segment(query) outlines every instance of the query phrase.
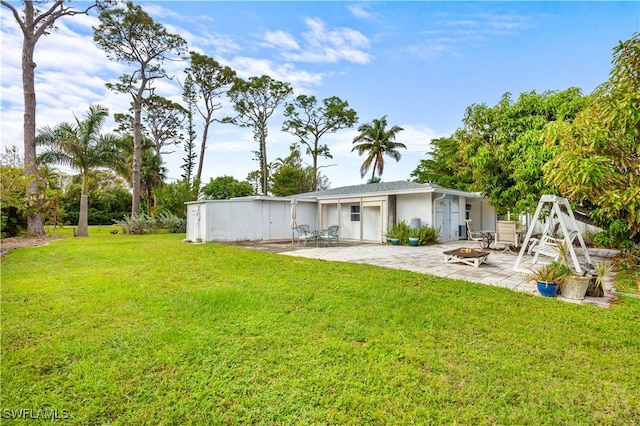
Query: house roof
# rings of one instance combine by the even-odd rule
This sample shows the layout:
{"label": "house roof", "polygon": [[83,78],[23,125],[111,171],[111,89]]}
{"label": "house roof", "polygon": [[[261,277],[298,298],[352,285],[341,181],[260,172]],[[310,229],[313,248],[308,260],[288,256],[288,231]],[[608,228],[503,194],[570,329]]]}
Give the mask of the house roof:
{"label": "house roof", "polygon": [[362,196],[376,194],[400,194],[434,192],[471,197],[480,197],[480,194],[467,192],[443,187],[431,183],[423,184],[407,181],[396,181],[392,182],[383,182],[348,186],[318,191],[294,195],[296,199],[307,198],[332,198],[344,196]]}

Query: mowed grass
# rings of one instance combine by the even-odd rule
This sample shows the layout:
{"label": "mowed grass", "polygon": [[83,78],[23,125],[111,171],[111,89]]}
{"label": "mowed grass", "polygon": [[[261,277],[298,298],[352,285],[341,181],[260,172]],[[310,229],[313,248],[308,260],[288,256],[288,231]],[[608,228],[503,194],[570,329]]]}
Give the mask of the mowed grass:
{"label": "mowed grass", "polygon": [[301,259],[217,244],[194,245],[182,242],[183,235],[162,234],[138,236],[110,235],[109,228],[91,229],[89,238],[56,241],[45,247],[13,250],[2,261],[1,410],[46,409],[68,410],[67,424],[415,424],[640,424],[640,300],[626,298],[609,310],[560,302],[487,286],[370,266]]}

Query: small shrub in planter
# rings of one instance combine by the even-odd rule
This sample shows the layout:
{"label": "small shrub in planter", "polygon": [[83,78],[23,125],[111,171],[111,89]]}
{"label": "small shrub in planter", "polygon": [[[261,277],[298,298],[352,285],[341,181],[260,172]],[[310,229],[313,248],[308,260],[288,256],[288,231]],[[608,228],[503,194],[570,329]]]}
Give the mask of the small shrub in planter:
{"label": "small shrub in planter", "polygon": [[537,287],[540,294],[546,297],[556,297],[558,284],[562,282],[564,278],[571,274],[571,270],[565,265],[559,262],[554,261],[554,262],[543,266],[537,270],[533,270],[531,275],[537,282]]}
{"label": "small shrub in planter", "polygon": [[386,239],[398,239],[400,244],[407,244],[411,229],[409,225],[406,221],[400,221],[393,226],[386,234]]}
{"label": "small shrub in planter", "polygon": [[439,229],[427,226],[416,228],[411,228],[407,221],[401,221],[394,225],[386,234],[386,239],[398,239],[400,244],[408,244],[410,237],[419,239],[418,245],[430,245],[437,244],[440,238]]}

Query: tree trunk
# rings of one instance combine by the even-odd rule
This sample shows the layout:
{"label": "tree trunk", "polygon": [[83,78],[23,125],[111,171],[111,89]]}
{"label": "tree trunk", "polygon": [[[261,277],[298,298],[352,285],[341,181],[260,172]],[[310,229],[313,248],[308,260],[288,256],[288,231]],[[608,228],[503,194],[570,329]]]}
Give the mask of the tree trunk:
{"label": "tree trunk", "polygon": [[[34,51],[36,40],[34,36],[25,32],[23,41],[22,62],[23,89],[24,99],[24,124],[23,124],[25,176],[29,182],[26,191],[26,195],[27,203],[29,207],[27,233],[39,236],[44,236],[45,234],[42,216],[39,210],[39,191],[36,176],[36,148],[35,144],[36,130],[36,99],[34,79],[35,69],[36,65],[33,60]],[[25,16],[33,18],[33,5],[29,2],[25,2]]]}
{"label": "tree trunk", "polygon": [[318,169],[317,165],[318,161],[318,139],[316,136],[315,141],[315,145],[314,143],[315,148],[312,154],[313,154],[313,172],[312,185],[312,189],[313,191],[317,191],[317,187]]}
{"label": "tree trunk", "polygon": [[199,184],[201,180],[201,176],[203,168],[203,163],[208,135],[209,122],[205,121],[202,138],[200,152],[199,163],[196,175],[195,181]]}
{"label": "tree trunk", "polygon": [[132,207],[131,216],[132,218],[137,217],[140,211],[141,195],[141,159],[142,145],[141,122],[141,105],[142,95],[134,96],[133,106],[134,110],[133,128],[134,130],[134,151],[132,167]]}
{"label": "tree trunk", "polygon": [[262,151],[262,195],[267,195],[269,188],[269,163],[267,163],[267,144],[266,137],[264,133],[264,129],[260,129],[260,151]]}
{"label": "tree trunk", "polygon": [[75,236],[80,237],[88,237],[88,176],[83,172],[82,189],[80,204],[79,217],[78,224]]}

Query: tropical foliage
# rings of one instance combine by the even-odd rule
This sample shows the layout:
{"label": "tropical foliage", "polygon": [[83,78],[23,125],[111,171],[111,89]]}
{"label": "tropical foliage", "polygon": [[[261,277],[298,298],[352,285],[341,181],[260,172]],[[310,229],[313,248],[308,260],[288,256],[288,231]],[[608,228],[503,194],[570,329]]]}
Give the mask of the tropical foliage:
{"label": "tropical foliage", "polygon": [[386,234],[386,238],[398,239],[400,244],[408,244],[410,238],[419,238],[419,245],[430,245],[439,243],[440,236],[439,229],[427,226],[412,228],[406,220],[398,222],[392,226]]}
{"label": "tropical foliage", "polygon": [[51,34],[57,23],[64,17],[87,14],[98,2],[91,4],[83,10],[69,7],[67,3],[61,0],[56,0],[45,10],[36,7],[43,2],[23,1],[24,8],[21,12],[8,1],[2,1],[2,6],[7,8],[12,14],[21,30],[23,38],[21,59],[24,103],[24,120],[23,133],[25,165],[26,201],[30,208],[24,211],[28,217],[28,232],[41,236],[45,233],[41,212],[35,207],[41,202],[36,177],[36,111],[35,71],[34,52],[37,43],[42,36]]}
{"label": "tropical foliage", "polygon": [[198,189],[193,183],[185,179],[163,185],[153,190],[153,194],[156,199],[157,204],[152,212],[163,212],[171,214],[181,218],[186,218],[186,207],[185,203],[191,201],[196,201],[198,197]]}
{"label": "tropical foliage", "polygon": [[328,133],[334,133],[341,129],[353,127],[358,119],[357,114],[355,110],[348,108],[348,103],[335,96],[322,100],[322,106],[317,106],[317,99],[313,96],[299,95],[293,102],[286,105],[284,115],[288,118],[283,124],[283,130],[295,135],[306,148],[306,153],[312,157],[312,191],[318,190],[318,158],[332,159],[328,145],[320,143],[321,137]]}
{"label": "tropical foliage", "polygon": [[254,133],[254,140],[258,143],[259,147],[255,154],[260,164],[261,182],[261,191],[263,195],[267,195],[269,186],[269,171],[267,157],[267,147],[266,140],[268,133],[267,121],[274,113],[279,105],[285,101],[294,91],[288,83],[275,80],[267,75],[259,77],[251,77],[247,80],[236,78],[233,85],[227,93],[238,116],[226,120],[241,126],[252,128]]}
{"label": "tropical foliage", "polygon": [[[90,203],[87,215],[87,221],[89,225],[110,225],[116,220],[122,219],[126,214],[130,213],[131,199],[131,194],[125,181],[112,171],[99,169],[90,172],[88,178],[88,186]],[[63,224],[74,224],[78,222],[79,216],[79,209],[82,191],[82,175],[76,175],[71,177],[66,177],[64,185],[62,186],[61,209],[64,214]],[[52,220],[48,220],[49,224],[55,224]]]}
{"label": "tropical foliage", "polygon": [[94,30],[94,40],[106,53],[109,58],[133,67],[129,73],[122,74],[117,82],[107,83],[107,87],[113,91],[131,96],[133,111],[133,159],[131,167],[131,177],[133,193],[131,215],[136,216],[140,211],[141,194],[142,190],[141,179],[143,140],[141,124],[143,103],[148,96],[154,82],[167,76],[166,72],[163,68],[164,61],[179,57],[186,51],[186,43],[183,38],[167,31],[162,25],[155,22],[140,6],[129,1],[122,7],[110,8],[108,4],[100,4],[100,23]]}
{"label": "tropical foliage", "polygon": [[557,149],[557,156],[544,166],[546,181],[556,187],[565,195],[578,202],[587,202],[593,204],[592,217],[607,228],[614,235],[626,229],[633,235],[640,234],[640,33],[636,33],[632,38],[619,44],[614,50],[613,65],[609,80],[594,91],[586,108],[572,121],[560,120],[548,127],[544,137],[548,145]]}
{"label": "tropical foliage", "polygon": [[327,178],[318,171],[314,172],[314,168],[303,164],[299,144],[294,144],[290,146],[290,155],[284,159],[278,158],[274,165],[270,189],[271,193],[276,196],[285,196],[321,190],[328,188]]}
{"label": "tropical foliage", "polygon": [[406,146],[402,143],[395,141],[397,134],[405,129],[395,125],[387,129],[387,120],[385,115],[380,119],[375,119],[370,123],[363,124],[358,129],[359,135],[354,138],[352,152],[356,151],[360,156],[367,155],[360,169],[361,178],[365,176],[369,170],[373,166],[371,181],[374,180],[376,172],[380,178],[383,173],[385,160],[383,156],[388,156],[396,161],[400,161],[401,155],[399,149],[406,149]]}
{"label": "tropical foliage", "polygon": [[27,225],[25,213],[29,207],[26,197],[28,183],[34,177],[26,177],[22,159],[19,154],[17,147],[13,147],[5,147],[5,151],[0,160],[0,206],[1,204],[0,218],[2,238],[17,235],[21,228]]}
{"label": "tropical foliage", "polygon": [[58,164],[70,167],[81,172],[82,178],[82,189],[77,231],[75,236],[88,236],[88,216],[89,174],[92,169],[99,167],[115,167],[122,159],[122,140],[117,136],[110,134],[103,135],[101,132],[105,121],[108,116],[108,111],[105,107],[98,105],[91,105],[84,120],[77,119],[75,124],[63,123],[55,127],[46,127],[41,130],[37,138],[37,143],[46,148],[38,157],[39,162],[45,164]]}
{"label": "tropical foliage", "polygon": [[207,146],[208,134],[210,126],[215,120],[214,113],[222,107],[220,100],[221,95],[226,93],[235,80],[236,74],[230,67],[221,65],[211,57],[191,51],[190,54],[190,66],[184,71],[188,74],[186,81],[191,81],[193,84],[193,103],[203,120],[203,127],[198,166],[196,171],[195,178],[198,182],[201,181],[204,162],[205,151]]}
{"label": "tropical foliage", "polygon": [[571,88],[564,91],[549,91],[539,94],[534,91],[521,94],[515,102],[507,92],[497,105],[491,107],[483,104],[467,107],[463,121],[464,126],[450,137],[433,140],[434,150],[430,158],[423,160],[412,175],[417,182],[432,182],[448,187],[481,192],[487,196],[499,213],[506,213],[507,208],[520,211],[532,211],[537,205],[541,194],[558,192],[552,187],[544,182],[542,166],[553,158],[558,149],[545,144],[542,138],[542,131],[547,123],[561,119],[570,122],[582,109],[587,100],[578,88]]}
{"label": "tropical foliage", "polygon": [[209,183],[208,183],[202,187],[201,192],[204,198],[216,200],[228,199],[236,197],[242,197],[252,195],[255,193],[253,187],[247,181],[239,181],[231,176],[225,176],[210,179]]}

